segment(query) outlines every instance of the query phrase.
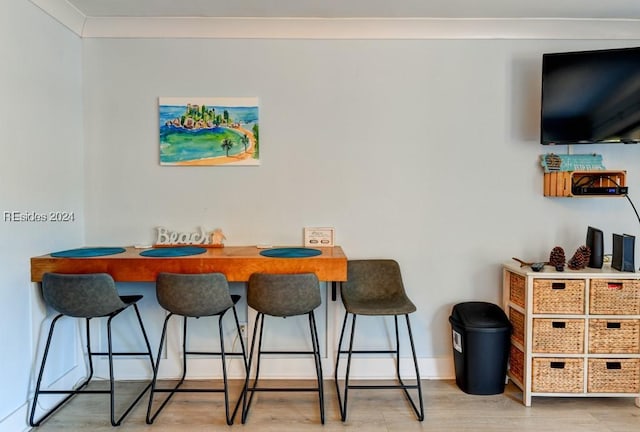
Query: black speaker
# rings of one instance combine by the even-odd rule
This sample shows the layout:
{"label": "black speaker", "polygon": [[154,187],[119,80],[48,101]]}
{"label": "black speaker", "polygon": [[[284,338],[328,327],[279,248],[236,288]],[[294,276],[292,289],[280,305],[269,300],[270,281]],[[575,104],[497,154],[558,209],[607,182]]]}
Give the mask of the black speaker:
{"label": "black speaker", "polygon": [[624,235],[613,234],[613,248],[612,267],[620,271],[629,272],[634,272],[634,259],[635,237],[631,235],[623,234]]}
{"label": "black speaker", "polygon": [[603,268],[603,257],[604,253],[603,242],[603,232],[599,229],[589,226],[587,232],[586,240],[586,244],[590,249],[590,259],[587,267],[594,268]]}

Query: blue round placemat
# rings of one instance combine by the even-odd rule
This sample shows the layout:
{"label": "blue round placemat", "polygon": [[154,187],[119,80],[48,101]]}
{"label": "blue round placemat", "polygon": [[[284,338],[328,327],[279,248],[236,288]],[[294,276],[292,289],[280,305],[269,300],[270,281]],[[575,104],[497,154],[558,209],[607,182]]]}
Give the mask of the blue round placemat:
{"label": "blue round placemat", "polygon": [[180,257],[184,256],[197,255],[206,252],[206,248],[187,246],[183,247],[164,247],[151,249],[140,252],[140,256],[151,257]]}
{"label": "blue round placemat", "polygon": [[323,252],[317,249],[307,248],[297,248],[289,247],[287,248],[281,248],[267,249],[260,252],[260,255],[268,257],[285,258],[292,258],[311,257],[319,255]]}
{"label": "blue round placemat", "polygon": [[125,252],[125,248],[119,247],[89,247],[85,248],[82,248],[60,251],[49,254],[53,257],[60,258],[74,258],[95,257],[118,254],[124,252]]}

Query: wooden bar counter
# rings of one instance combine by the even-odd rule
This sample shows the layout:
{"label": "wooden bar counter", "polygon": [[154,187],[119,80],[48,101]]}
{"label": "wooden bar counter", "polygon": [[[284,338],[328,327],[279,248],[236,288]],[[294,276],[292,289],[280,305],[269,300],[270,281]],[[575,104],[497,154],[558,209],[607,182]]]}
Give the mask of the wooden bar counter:
{"label": "wooden bar counter", "polygon": [[321,281],[345,281],[347,277],[347,259],[340,246],[318,248],[323,254],[312,257],[296,258],[271,258],[260,255],[261,250],[255,246],[226,246],[221,248],[207,248],[205,253],[181,257],[146,257],[139,255],[144,249],[129,247],[125,248],[125,252],[113,255],[85,258],[58,258],[46,255],[31,258],[31,281],[41,282],[43,274],[48,272],[69,273],[109,273],[117,282],[155,282],[158,272],[195,273],[222,272],[230,282],[243,282],[248,280],[250,275],[255,272],[282,273],[295,273],[314,272]]}

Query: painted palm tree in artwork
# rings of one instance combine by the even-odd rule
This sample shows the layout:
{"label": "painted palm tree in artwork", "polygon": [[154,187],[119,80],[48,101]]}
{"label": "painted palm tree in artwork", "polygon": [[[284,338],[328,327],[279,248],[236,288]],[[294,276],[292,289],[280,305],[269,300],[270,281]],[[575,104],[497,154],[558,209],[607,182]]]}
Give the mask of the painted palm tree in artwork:
{"label": "painted palm tree in artwork", "polygon": [[242,144],[243,142],[245,154],[247,151],[247,146],[249,142],[249,138],[248,137],[245,133],[241,139]]}
{"label": "painted palm tree in artwork", "polygon": [[229,151],[232,147],[233,146],[233,142],[231,139],[227,138],[226,138],[222,140],[221,147],[226,151],[226,155],[228,158],[229,154]]}

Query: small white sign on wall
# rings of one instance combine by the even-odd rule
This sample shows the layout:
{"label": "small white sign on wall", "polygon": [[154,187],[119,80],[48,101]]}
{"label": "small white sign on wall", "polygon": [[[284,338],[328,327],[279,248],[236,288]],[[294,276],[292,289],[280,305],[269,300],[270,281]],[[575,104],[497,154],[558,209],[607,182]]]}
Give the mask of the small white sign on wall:
{"label": "small white sign on wall", "polygon": [[304,246],[315,247],[334,247],[334,228],[328,227],[305,227],[304,230]]}

